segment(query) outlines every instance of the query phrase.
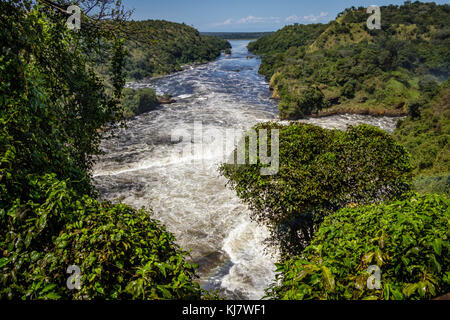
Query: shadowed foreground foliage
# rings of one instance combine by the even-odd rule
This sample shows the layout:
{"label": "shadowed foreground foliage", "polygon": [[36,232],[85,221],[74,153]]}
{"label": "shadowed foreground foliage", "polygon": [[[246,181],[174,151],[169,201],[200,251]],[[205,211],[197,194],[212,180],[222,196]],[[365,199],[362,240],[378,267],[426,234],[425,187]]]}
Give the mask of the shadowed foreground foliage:
{"label": "shadowed foreground foliage", "polygon": [[[125,205],[100,202],[88,196],[81,196],[69,188],[65,181],[59,181],[50,175],[33,182],[30,192],[32,199],[23,204],[18,201],[7,211],[2,209],[0,223],[8,231],[5,237],[0,238],[0,247],[4,250],[0,262],[2,291],[0,289],[0,298],[47,299],[200,299],[205,293],[194,280],[195,276],[195,266],[185,261],[186,253],[180,250],[176,244],[174,236],[166,231],[157,221],[150,218],[151,212],[144,210],[137,211]],[[65,284],[69,276],[66,272],[69,265],[77,265],[81,271],[81,290],[69,290]]]}

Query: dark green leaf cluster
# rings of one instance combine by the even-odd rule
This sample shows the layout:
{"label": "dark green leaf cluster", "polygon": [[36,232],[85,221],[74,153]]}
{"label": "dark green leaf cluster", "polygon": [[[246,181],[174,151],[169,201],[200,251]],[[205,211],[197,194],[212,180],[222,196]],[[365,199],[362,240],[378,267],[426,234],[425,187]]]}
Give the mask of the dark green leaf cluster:
{"label": "dark green leaf cluster", "polygon": [[134,116],[151,110],[160,104],[159,103],[158,98],[154,89],[152,88],[142,88],[135,90],[129,88],[123,89],[123,96],[122,103],[124,110],[124,114],[127,119]]}
{"label": "dark green leaf cluster", "polygon": [[[67,182],[57,180],[53,174],[34,180],[31,191],[33,198],[23,204],[18,199],[9,210],[0,209],[1,227],[9,231],[0,236],[0,246],[3,255],[0,260],[1,278],[0,299],[16,298],[31,299],[201,299],[203,292],[195,281],[195,266],[185,261],[186,253],[179,249],[172,234],[168,233],[158,222],[150,218],[151,212],[144,210],[137,211],[123,204],[102,203],[87,196],[81,196],[69,188]],[[81,290],[69,290],[66,284],[70,275],[66,272],[69,265],[77,265],[81,272]]]}
{"label": "dark green leaf cluster", "polygon": [[[274,284],[267,292],[271,299],[327,299],[331,300],[356,299],[378,300],[429,299],[448,293],[450,289],[449,251],[450,247],[450,219],[449,210],[450,200],[443,196],[410,194],[402,199],[380,205],[361,206],[343,209],[327,217],[316,234],[310,246],[298,257],[290,259],[278,265],[280,284]],[[368,286],[368,282],[374,285],[369,266],[377,266],[381,272],[381,281],[379,289]]]}

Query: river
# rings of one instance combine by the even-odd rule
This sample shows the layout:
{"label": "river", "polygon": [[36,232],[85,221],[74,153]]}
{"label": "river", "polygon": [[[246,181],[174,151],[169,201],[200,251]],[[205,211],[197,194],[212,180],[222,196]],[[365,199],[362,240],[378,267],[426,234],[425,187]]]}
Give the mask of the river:
{"label": "river", "polygon": [[[275,277],[274,268],[277,253],[266,248],[263,242],[268,234],[266,229],[251,221],[249,210],[226,185],[226,180],[219,175],[217,168],[222,161],[227,149],[216,143],[196,138],[195,131],[200,126],[203,131],[214,130],[225,136],[232,129],[246,130],[258,122],[277,120],[277,103],[271,99],[268,83],[258,73],[260,59],[247,51],[246,47],[249,41],[230,41],[233,47],[231,56],[222,56],[213,62],[188,69],[162,78],[131,84],[131,88],[154,87],[159,94],[170,93],[177,102],[138,116],[128,122],[128,128],[120,131],[117,137],[103,140],[101,147],[105,154],[99,157],[94,168],[94,182],[103,199],[124,202],[136,208],[146,207],[153,208],[153,218],[159,219],[176,236],[178,244],[184,249],[190,251],[192,261],[199,264],[200,285],[206,289],[219,289],[226,299],[260,299]],[[395,128],[396,118],[347,115],[301,120],[328,128],[344,129],[349,125],[364,122],[391,131]],[[202,144],[202,154],[191,156],[182,151],[191,146],[195,149],[198,144]],[[175,139],[184,132],[184,137],[192,132],[192,139]],[[239,139],[238,130],[233,138]]]}

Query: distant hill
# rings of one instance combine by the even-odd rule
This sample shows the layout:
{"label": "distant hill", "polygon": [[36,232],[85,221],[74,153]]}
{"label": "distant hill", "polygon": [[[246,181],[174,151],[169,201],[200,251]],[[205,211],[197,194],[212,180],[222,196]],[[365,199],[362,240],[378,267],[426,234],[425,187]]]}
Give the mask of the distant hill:
{"label": "distant hill", "polygon": [[[165,75],[182,70],[185,65],[199,63],[205,63],[213,60],[220,56],[221,52],[229,50],[231,46],[227,41],[214,36],[202,35],[194,28],[187,25],[160,20],[147,20],[145,21],[125,21],[115,27],[122,32],[125,39],[125,48],[128,53],[125,59],[125,73],[127,81],[132,81]],[[154,89],[146,88],[138,90],[124,89],[122,103],[124,110],[124,116],[128,118],[153,109],[163,101],[170,101],[170,97],[158,97]],[[98,72],[106,79],[110,67],[109,63],[99,62],[96,67]]]}
{"label": "distant hill", "polygon": [[201,35],[210,36],[214,36],[222,39],[229,40],[249,40],[258,39],[272,34],[275,32],[201,32]]}
{"label": "distant hill", "polygon": [[448,78],[450,71],[450,6],[431,3],[407,2],[403,6],[381,6],[382,20],[382,30],[369,30],[365,24],[369,16],[363,7],[346,9],[333,21],[326,25],[321,24],[288,26],[271,35],[264,37],[248,45],[250,51],[264,56],[260,71],[270,82],[273,91],[273,97],[279,99],[280,117],[286,119],[295,119],[304,117],[316,112],[323,114],[342,112],[400,115],[408,113],[409,106],[426,96]]}
{"label": "distant hill", "polygon": [[196,29],[185,24],[170,22],[162,20],[147,20],[145,21],[131,21],[125,22],[121,27],[125,30],[126,38],[125,46],[129,54],[127,58],[125,67],[127,74],[129,80],[139,80],[144,78],[165,75],[173,72],[182,70],[182,66],[186,64],[197,63],[202,63],[214,60],[225,50],[232,47],[227,41],[213,36],[201,35]]}

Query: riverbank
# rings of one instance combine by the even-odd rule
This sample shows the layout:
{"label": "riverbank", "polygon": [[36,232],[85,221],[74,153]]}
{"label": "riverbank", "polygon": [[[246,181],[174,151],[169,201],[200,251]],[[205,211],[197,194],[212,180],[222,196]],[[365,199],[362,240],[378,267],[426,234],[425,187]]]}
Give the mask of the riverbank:
{"label": "riverbank", "polygon": [[312,114],[311,117],[316,118],[328,117],[328,116],[349,114],[356,115],[367,115],[377,117],[403,117],[408,115],[407,111],[401,110],[397,110],[384,108],[370,107],[356,108],[341,106],[333,107],[328,109],[322,110],[315,114]]}

